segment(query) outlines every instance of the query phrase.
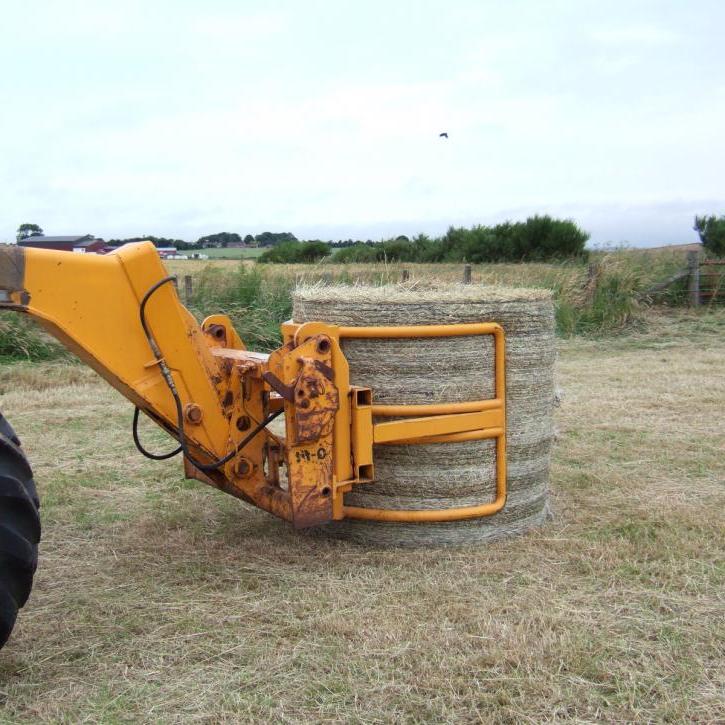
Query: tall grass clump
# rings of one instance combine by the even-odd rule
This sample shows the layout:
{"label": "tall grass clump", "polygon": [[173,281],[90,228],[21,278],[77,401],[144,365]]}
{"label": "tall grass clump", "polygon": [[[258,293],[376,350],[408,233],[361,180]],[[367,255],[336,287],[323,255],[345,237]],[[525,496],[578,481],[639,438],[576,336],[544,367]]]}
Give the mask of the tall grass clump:
{"label": "tall grass clump", "polygon": [[609,334],[620,331],[635,322],[640,305],[639,296],[642,286],[641,276],[636,269],[623,265],[620,260],[605,258],[596,265],[594,275],[577,289],[555,289],[557,331],[561,336]]}
{"label": "tall grass clump", "polygon": [[[677,304],[686,300],[686,282],[654,297],[647,292],[652,286],[683,268],[685,260],[681,250],[653,251],[621,248],[590,253],[588,265],[585,255],[555,261],[503,262],[472,265],[472,284],[546,288],[553,291],[556,307],[557,333],[566,337],[576,335],[599,336],[614,334],[641,323],[644,307],[653,303]],[[461,263],[398,261],[389,260],[365,261],[373,252],[377,256],[381,250],[379,245],[355,245],[338,250],[347,263],[336,264],[324,259],[315,264],[244,265],[222,268],[209,266],[195,277],[195,293],[190,306],[200,319],[207,314],[222,312],[230,315],[244,340],[257,349],[272,349],[280,343],[278,324],[291,316],[290,299],[295,286],[312,284],[379,285],[400,283],[425,286],[429,282],[461,282],[463,269]],[[421,235],[411,240],[395,240],[403,250],[410,245],[423,253],[432,249],[430,239]],[[548,224],[529,224],[531,233],[548,229]]]}
{"label": "tall grass clump", "polygon": [[232,270],[208,266],[196,277],[193,296],[186,304],[200,321],[208,315],[220,313],[227,314],[245,343],[257,349],[270,350],[280,345],[279,323],[291,317],[291,297],[295,279],[283,274],[265,274],[258,268],[239,264]]}
{"label": "tall grass clump", "polygon": [[66,357],[70,358],[70,354],[31,319],[15,312],[0,313],[0,362],[21,359],[35,361],[51,360]]}
{"label": "tall grass clump", "polygon": [[[270,265],[239,265],[231,269],[208,266],[195,278],[194,296],[187,304],[200,321],[208,314],[221,313],[229,315],[240,335],[251,348],[271,350],[280,344],[279,323],[291,317],[291,296],[296,284],[379,285],[400,282],[402,268],[398,265],[381,263],[353,265],[289,265],[282,267]],[[551,288],[555,298],[557,333],[562,336],[585,335],[596,336],[619,332],[636,321],[643,303],[638,301],[645,279],[636,265],[631,265],[627,257],[618,253],[599,257],[594,277],[587,277],[587,266],[577,259],[556,264],[535,263],[483,265],[474,269],[474,284]],[[430,281],[459,281],[461,269],[456,265],[432,264],[417,267],[409,283],[426,285]]]}

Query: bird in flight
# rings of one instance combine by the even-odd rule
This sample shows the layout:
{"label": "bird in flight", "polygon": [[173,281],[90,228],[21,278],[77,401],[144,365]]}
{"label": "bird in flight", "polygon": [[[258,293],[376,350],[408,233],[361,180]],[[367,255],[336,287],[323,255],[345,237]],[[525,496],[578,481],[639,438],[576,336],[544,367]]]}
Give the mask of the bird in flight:
{"label": "bird in flight", "polygon": [[439,134],[439,137],[448,139],[448,134],[447,132],[443,132]]}

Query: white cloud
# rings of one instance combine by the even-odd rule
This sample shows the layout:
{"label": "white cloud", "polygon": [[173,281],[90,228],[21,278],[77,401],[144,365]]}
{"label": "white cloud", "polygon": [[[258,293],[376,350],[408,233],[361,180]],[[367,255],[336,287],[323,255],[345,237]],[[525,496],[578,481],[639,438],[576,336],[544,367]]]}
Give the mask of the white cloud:
{"label": "white cloud", "polygon": [[679,35],[672,28],[666,28],[655,25],[639,25],[623,24],[615,27],[599,28],[592,31],[591,36],[596,42],[609,47],[654,47],[669,46],[679,41]]}
{"label": "white cloud", "polygon": [[[409,223],[403,231],[436,230],[450,222],[494,221],[505,214],[554,210],[565,215],[577,213],[614,237],[613,227],[597,222],[618,209],[622,219],[620,238],[631,238],[627,224],[640,230],[634,240],[649,238],[637,220],[662,204],[679,216],[668,239],[673,241],[689,233],[691,206],[721,193],[720,171],[725,160],[721,129],[725,122],[723,59],[713,23],[693,27],[693,16],[634,17],[629,5],[607,4],[607,21],[578,9],[543,12],[536,2],[493,8],[473,2],[457,4],[441,16],[438,8],[411,4],[416,22],[406,20],[404,12],[380,15],[384,7],[348,6],[350,17],[341,18],[341,6],[278,4],[269,12],[235,3],[142,5],[95,3],[72,30],[69,44],[52,34],[60,9],[47,14],[36,25],[43,49],[38,55],[22,55],[11,26],[0,61],[13,71],[0,76],[0,92],[8,107],[36,108],[31,114],[5,114],[0,120],[0,236],[10,237],[17,219],[38,221],[51,232],[91,230],[109,237],[147,232],[191,237],[221,227],[247,232],[270,228],[318,230],[381,229]],[[639,211],[633,216],[621,211],[634,203]],[[689,52],[696,41],[701,55]]]}

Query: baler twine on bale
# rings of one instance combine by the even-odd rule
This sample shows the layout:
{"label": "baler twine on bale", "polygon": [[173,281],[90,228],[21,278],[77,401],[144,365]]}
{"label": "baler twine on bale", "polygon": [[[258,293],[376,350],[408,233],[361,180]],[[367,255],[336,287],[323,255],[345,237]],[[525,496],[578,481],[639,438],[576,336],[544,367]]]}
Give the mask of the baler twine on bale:
{"label": "baler twine on bale", "polygon": [[[386,326],[497,322],[504,328],[506,339],[506,362],[508,497],[504,510],[490,517],[447,523],[394,523],[351,520],[331,523],[322,530],[334,536],[379,545],[471,544],[523,531],[542,522],[546,518],[549,459],[552,438],[554,344],[554,310],[549,290],[458,285],[390,285],[378,287],[358,286],[311,286],[298,288],[294,293],[293,318],[296,323],[317,320],[345,326]],[[452,403],[494,397],[494,349],[491,335],[438,338],[344,339],[341,345],[349,363],[351,384],[373,389],[373,403],[386,404]],[[495,499],[495,443],[491,440],[415,445],[379,445],[374,447],[375,483],[358,485],[344,497],[347,505],[374,508],[409,509],[437,509],[481,504]]]}

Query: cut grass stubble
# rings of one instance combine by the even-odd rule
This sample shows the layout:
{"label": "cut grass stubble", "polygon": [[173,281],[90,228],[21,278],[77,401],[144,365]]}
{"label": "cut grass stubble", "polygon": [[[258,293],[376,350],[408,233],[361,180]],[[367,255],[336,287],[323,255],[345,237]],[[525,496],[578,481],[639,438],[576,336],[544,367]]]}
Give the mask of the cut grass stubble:
{"label": "cut grass stubble", "polygon": [[[129,435],[130,406],[86,369],[55,363],[5,366],[0,377],[3,410],[16,426],[35,466],[43,500],[44,537],[36,588],[8,647],[0,653],[0,692],[6,720],[125,720],[432,721],[717,721],[723,719],[724,656],[723,603],[725,437],[720,423],[725,384],[719,374],[725,349],[725,315],[652,318],[649,331],[604,342],[578,339],[560,342],[559,380],[564,390],[552,474],[553,522],[523,537],[463,550],[385,551],[305,537],[267,515],[198,483],[183,481],[177,462],[152,463],[135,454]],[[169,441],[149,427],[143,430],[149,446],[163,447]]]}

